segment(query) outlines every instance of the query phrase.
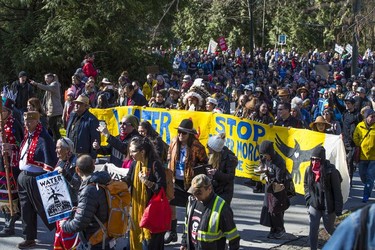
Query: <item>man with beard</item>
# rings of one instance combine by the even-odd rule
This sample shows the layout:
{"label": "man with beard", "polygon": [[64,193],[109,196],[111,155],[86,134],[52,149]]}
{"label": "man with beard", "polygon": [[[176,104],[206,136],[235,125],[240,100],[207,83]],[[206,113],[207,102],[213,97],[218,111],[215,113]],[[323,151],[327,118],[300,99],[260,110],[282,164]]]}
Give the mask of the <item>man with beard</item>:
{"label": "man with beard", "polygon": [[98,119],[88,110],[90,106],[88,96],[80,95],[77,99],[73,101],[74,105],[73,113],[70,116],[67,127],[67,137],[73,141],[76,154],[89,154],[94,159],[96,159],[97,153],[92,147],[92,144],[96,141],[100,144],[100,133],[96,130],[99,125]]}
{"label": "man with beard", "polygon": [[137,117],[133,115],[125,115],[121,120],[119,124],[120,134],[116,137],[110,134],[106,126],[99,126],[97,129],[100,133],[106,137],[107,146],[101,147],[99,143],[96,141],[92,144],[93,148],[100,154],[105,155],[110,155],[109,163],[112,163],[118,167],[122,167],[122,163],[130,161],[126,161],[128,153],[128,145],[132,138],[136,136],[140,136],[137,130],[138,129],[139,121]]}

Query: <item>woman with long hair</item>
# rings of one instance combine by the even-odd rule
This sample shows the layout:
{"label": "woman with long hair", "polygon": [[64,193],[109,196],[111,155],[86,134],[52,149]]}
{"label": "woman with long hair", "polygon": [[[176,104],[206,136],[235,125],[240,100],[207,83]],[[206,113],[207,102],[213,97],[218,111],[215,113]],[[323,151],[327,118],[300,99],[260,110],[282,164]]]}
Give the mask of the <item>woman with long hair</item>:
{"label": "woman with long hair", "polygon": [[323,117],[327,123],[328,123],[332,126],[331,127],[327,129],[327,132],[332,134],[339,135],[342,133],[340,122],[336,120],[333,110],[330,108],[328,108],[323,110]]}
{"label": "woman with long hair", "polygon": [[171,231],[168,231],[165,236],[165,243],[176,242],[177,240],[177,227],[176,206],[185,207],[187,203],[189,195],[186,191],[191,187],[191,182],[194,176],[194,167],[199,165],[206,164],[208,160],[205,148],[196,137],[197,132],[193,127],[193,122],[189,119],[183,119],[177,129],[177,136],[173,138],[169,146],[168,157],[169,162],[167,167],[172,170],[174,174],[175,194],[175,198],[170,201],[172,212],[172,216]]}
{"label": "woman with long hair", "polygon": [[132,205],[131,214],[133,223],[130,232],[130,249],[142,249],[142,245],[149,249],[161,250],[164,249],[164,236],[165,232],[157,233],[152,233],[147,229],[138,227],[146,207],[153,194],[157,194],[162,188],[166,189],[166,182],[165,171],[151,141],[146,137],[135,137],[131,139],[129,146],[129,153],[133,160],[129,171],[125,179],[126,183],[131,187],[131,201]]}
{"label": "woman with long hair", "polygon": [[225,132],[220,134],[216,135],[209,138],[207,145],[209,152],[209,159],[208,164],[212,166],[207,171],[208,176],[212,178],[212,183],[215,193],[222,198],[230,205],[231,201],[233,197],[234,184],[235,170],[238,163],[238,159],[232,151],[228,149],[225,145]]}
{"label": "woman with long hair", "polygon": [[48,125],[47,118],[46,114],[43,108],[39,99],[35,97],[31,97],[33,98],[28,99],[27,104],[27,108],[28,112],[31,111],[38,111],[40,114],[40,121],[43,127],[47,129],[48,129]]}
{"label": "woman with long hair", "polygon": [[162,161],[164,163],[165,163],[167,159],[167,155],[168,147],[166,148],[164,147],[168,146],[162,139],[158,133],[152,126],[149,121],[143,120],[145,121],[141,121],[138,127],[138,130],[139,134],[150,139],[150,140],[154,145],[156,151],[159,157]]}

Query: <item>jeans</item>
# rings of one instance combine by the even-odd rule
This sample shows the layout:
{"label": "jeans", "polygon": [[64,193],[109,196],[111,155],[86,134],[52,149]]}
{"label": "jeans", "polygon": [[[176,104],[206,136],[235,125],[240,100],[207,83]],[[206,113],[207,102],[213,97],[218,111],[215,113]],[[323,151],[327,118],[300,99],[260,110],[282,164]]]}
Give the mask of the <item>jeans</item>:
{"label": "jeans", "polygon": [[336,216],[334,212],[329,214],[322,210],[318,210],[311,206],[310,205],[308,211],[309,215],[309,220],[310,224],[309,237],[310,249],[312,250],[316,250],[318,246],[318,237],[320,222],[321,218],[323,218],[323,222],[325,230],[326,230],[331,236],[334,230],[334,224]]}
{"label": "jeans", "polygon": [[364,197],[371,197],[371,193],[374,186],[375,176],[375,161],[373,160],[367,160],[363,161],[361,160],[358,165],[360,177],[362,182],[365,186],[364,187],[364,194],[363,192]]}

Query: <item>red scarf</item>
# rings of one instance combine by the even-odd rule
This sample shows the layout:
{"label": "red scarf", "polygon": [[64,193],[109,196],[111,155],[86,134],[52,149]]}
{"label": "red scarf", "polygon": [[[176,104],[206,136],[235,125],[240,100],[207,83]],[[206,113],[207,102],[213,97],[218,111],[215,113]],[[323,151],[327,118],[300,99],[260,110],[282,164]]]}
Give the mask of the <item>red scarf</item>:
{"label": "red scarf", "polygon": [[[54,167],[50,166],[43,162],[37,161],[34,158],[35,152],[37,148],[39,137],[42,131],[42,124],[39,122],[36,127],[35,131],[34,132],[31,136],[32,136],[31,141],[29,145],[26,154],[27,152],[27,157],[26,164],[30,164],[41,168],[46,171],[53,171]],[[25,131],[25,134],[24,139],[21,146],[21,153],[24,146],[28,139],[29,135],[28,131]]]}
{"label": "red scarf", "polygon": [[320,178],[320,169],[321,163],[319,161],[316,161],[312,162],[312,171],[315,175],[315,182],[318,182]]}

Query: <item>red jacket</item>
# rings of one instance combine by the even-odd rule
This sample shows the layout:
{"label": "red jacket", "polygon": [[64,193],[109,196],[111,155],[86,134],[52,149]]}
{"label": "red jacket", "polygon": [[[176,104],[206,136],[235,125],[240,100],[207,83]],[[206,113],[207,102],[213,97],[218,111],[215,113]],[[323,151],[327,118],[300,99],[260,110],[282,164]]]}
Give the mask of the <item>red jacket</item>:
{"label": "red jacket", "polygon": [[93,76],[95,79],[98,73],[96,69],[94,68],[93,63],[92,61],[88,60],[86,60],[86,62],[83,67],[82,69],[83,71],[87,77]]}

